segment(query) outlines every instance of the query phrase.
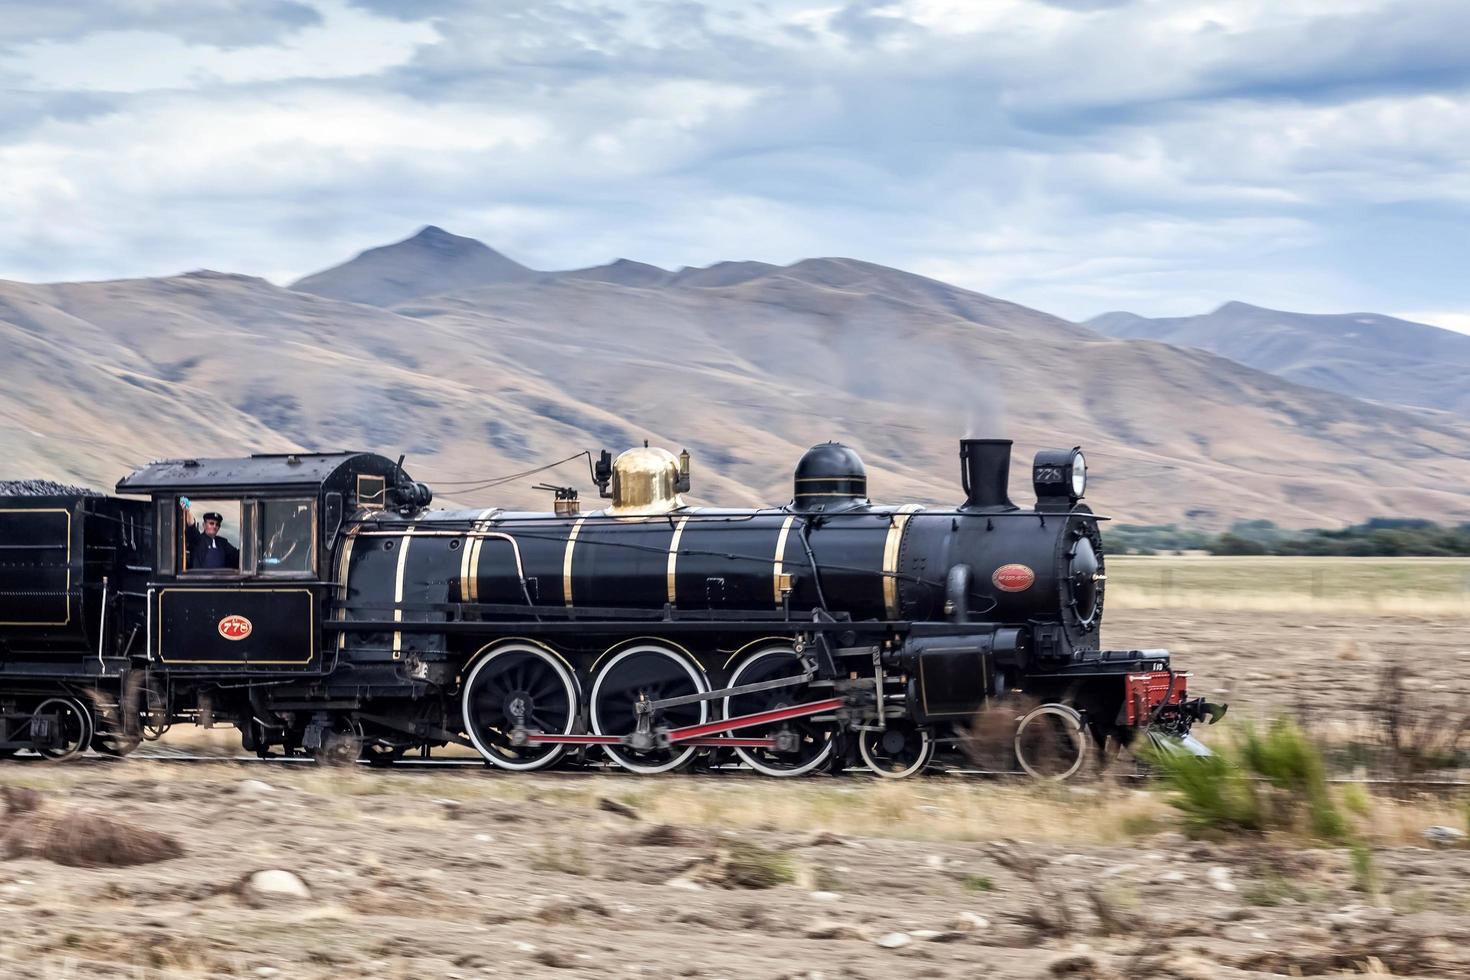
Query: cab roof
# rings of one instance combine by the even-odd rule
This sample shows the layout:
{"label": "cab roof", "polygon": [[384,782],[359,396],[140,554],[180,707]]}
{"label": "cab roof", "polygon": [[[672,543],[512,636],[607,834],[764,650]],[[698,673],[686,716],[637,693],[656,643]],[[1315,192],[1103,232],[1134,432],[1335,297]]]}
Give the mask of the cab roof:
{"label": "cab roof", "polygon": [[160,460],[143,467],[118,482],[116,493],[148,494],[176,490],[229,490],[319,487],[344,468],[372,474],[388,474],[395,463],[379,454],[360,452],[304,453],[257,454],[241,458],[209,458]]}

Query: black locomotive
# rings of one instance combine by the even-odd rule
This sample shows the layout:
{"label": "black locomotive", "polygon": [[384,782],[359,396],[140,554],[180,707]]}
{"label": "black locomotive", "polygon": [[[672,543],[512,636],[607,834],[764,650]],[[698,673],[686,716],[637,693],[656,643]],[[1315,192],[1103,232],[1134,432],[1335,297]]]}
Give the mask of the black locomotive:
{"label": "black locomotive", "polygon": [[[1037,504],[1022,510],[1008,499],[1009,440],[962,441],[963,503],[943,509],[872,504],[858,454],[834,442],[812,447],[797,464],[790,504],[758,510],[686,507],[690,457],[646,447],[601,457],[591,475],[608,506],[584,515],[575,490],[557,487],[553,513],[428,509],[433,493],[387,457],[362,452],[160,461],[123,478],[114,497],[71,494],[0,497],[0,758],[27,750],[58,759],[90,748],[120,754],[178,722],[237,725],[246,748],[385,762],[452,743],[473,747],[492,765],[512,771],[605,761],[642,774],[738,761],[766,775],[791,776],[856,763],[898,778],[923,771],[937,752],[965,748],[1042,778],[1066,778],[1139,735],[1186,745],[1191,724],[1220,711],[1188,695],[1165,650],[1104,651],[1099,643],[1106,579],[1099,520],[1084,504],[1086,461],[1078,449],[1038,453],[1031,471]],[[239,546],[233,567],[210,567],[196,515],[202,510]]]}

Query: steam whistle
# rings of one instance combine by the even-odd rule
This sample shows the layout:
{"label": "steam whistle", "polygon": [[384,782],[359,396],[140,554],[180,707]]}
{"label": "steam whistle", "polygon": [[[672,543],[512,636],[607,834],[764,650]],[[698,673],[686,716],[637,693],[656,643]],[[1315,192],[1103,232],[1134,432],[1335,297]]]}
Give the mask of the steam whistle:
{"label": "steam whistle", "polygon": [[691,456],[687,448],[682,450],[679,456],[679,474],[676,486],[676,492],[681,493],[689,492],[691,486],[690,465]]}
{"label": "steam whistle", "polygon": [[600,497],[609,499],[612,495],[610,488],[613,475],[612,456],[609,450],[602,450],[596,463],[593,474],[593,479],[599,490]]}

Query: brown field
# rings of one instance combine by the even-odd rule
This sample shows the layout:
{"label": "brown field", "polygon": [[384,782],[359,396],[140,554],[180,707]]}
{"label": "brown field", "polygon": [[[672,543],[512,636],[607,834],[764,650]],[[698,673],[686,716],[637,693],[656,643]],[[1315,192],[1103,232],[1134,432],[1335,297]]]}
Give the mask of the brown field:
{"label": "brown field", "polygon": [[[77,868],[27,856],[0,862],[0,978],[367,977],[598,977],[806,978],[1470,976],[1470,848],[1430,845],[1422,833],[1432,825],[1468,829],[1465,796],[1336,785],[1358,850],[1282,835],[1190,841],[1162,791],[1108,778],[1067,789],[942,775],[895,785],[854,776],[780,783],[735,775],[641,779],[604,775],[507,776],[478,770],[369,772],[292,765],[184,764],[134,760],[0,767],[0,785],[41,789],[52,827],[77,810],[178,837],[184,857],[130,868]],[[1192,690],[1232,702],[1231,715],[1209,735],[1222,743],[1247,720],[1299,713],[1349,775],[1379,739],[1374,712],[1385,664],[1398,663],[1416,709],[1438,718],[1462,717],[1470,700],[1470,622],[1452,607],[1458,565],[1424,566],[1452,585],[1418,588],[1440,606],[1388,612],[1384,606],[1339,607],[1338,582],[1392,581],[1404,568],[1181,560],[1114,562],[1106,640],[1110,646],[1170,647],[1192,672]],[[264,868],[299,874],[309,898],[255,898],[240,882]],[[1274,581],[1305,584],[1294,610],[1263,605]],[[176,744],[235,752],[231,732],[208,732]],[[29,818],[12,816],[0,823],[0,853]],[[637,820],[603,808],[604,799],[630,807]],[[1171,566],[1170,591],[1148,589]]]}

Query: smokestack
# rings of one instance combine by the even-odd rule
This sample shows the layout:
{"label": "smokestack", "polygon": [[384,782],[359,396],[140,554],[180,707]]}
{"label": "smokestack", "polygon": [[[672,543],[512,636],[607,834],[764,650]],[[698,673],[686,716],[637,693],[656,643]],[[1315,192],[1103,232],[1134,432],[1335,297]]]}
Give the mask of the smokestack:
{"label": "smokestack", "polygon": [[1008,479],[1012,441],[1004,439],[962,439],[960,443],[960,456],[962,468],[962,484],[966,497],[962,509],[1000,511],[1017,509],[1008,496]]}

